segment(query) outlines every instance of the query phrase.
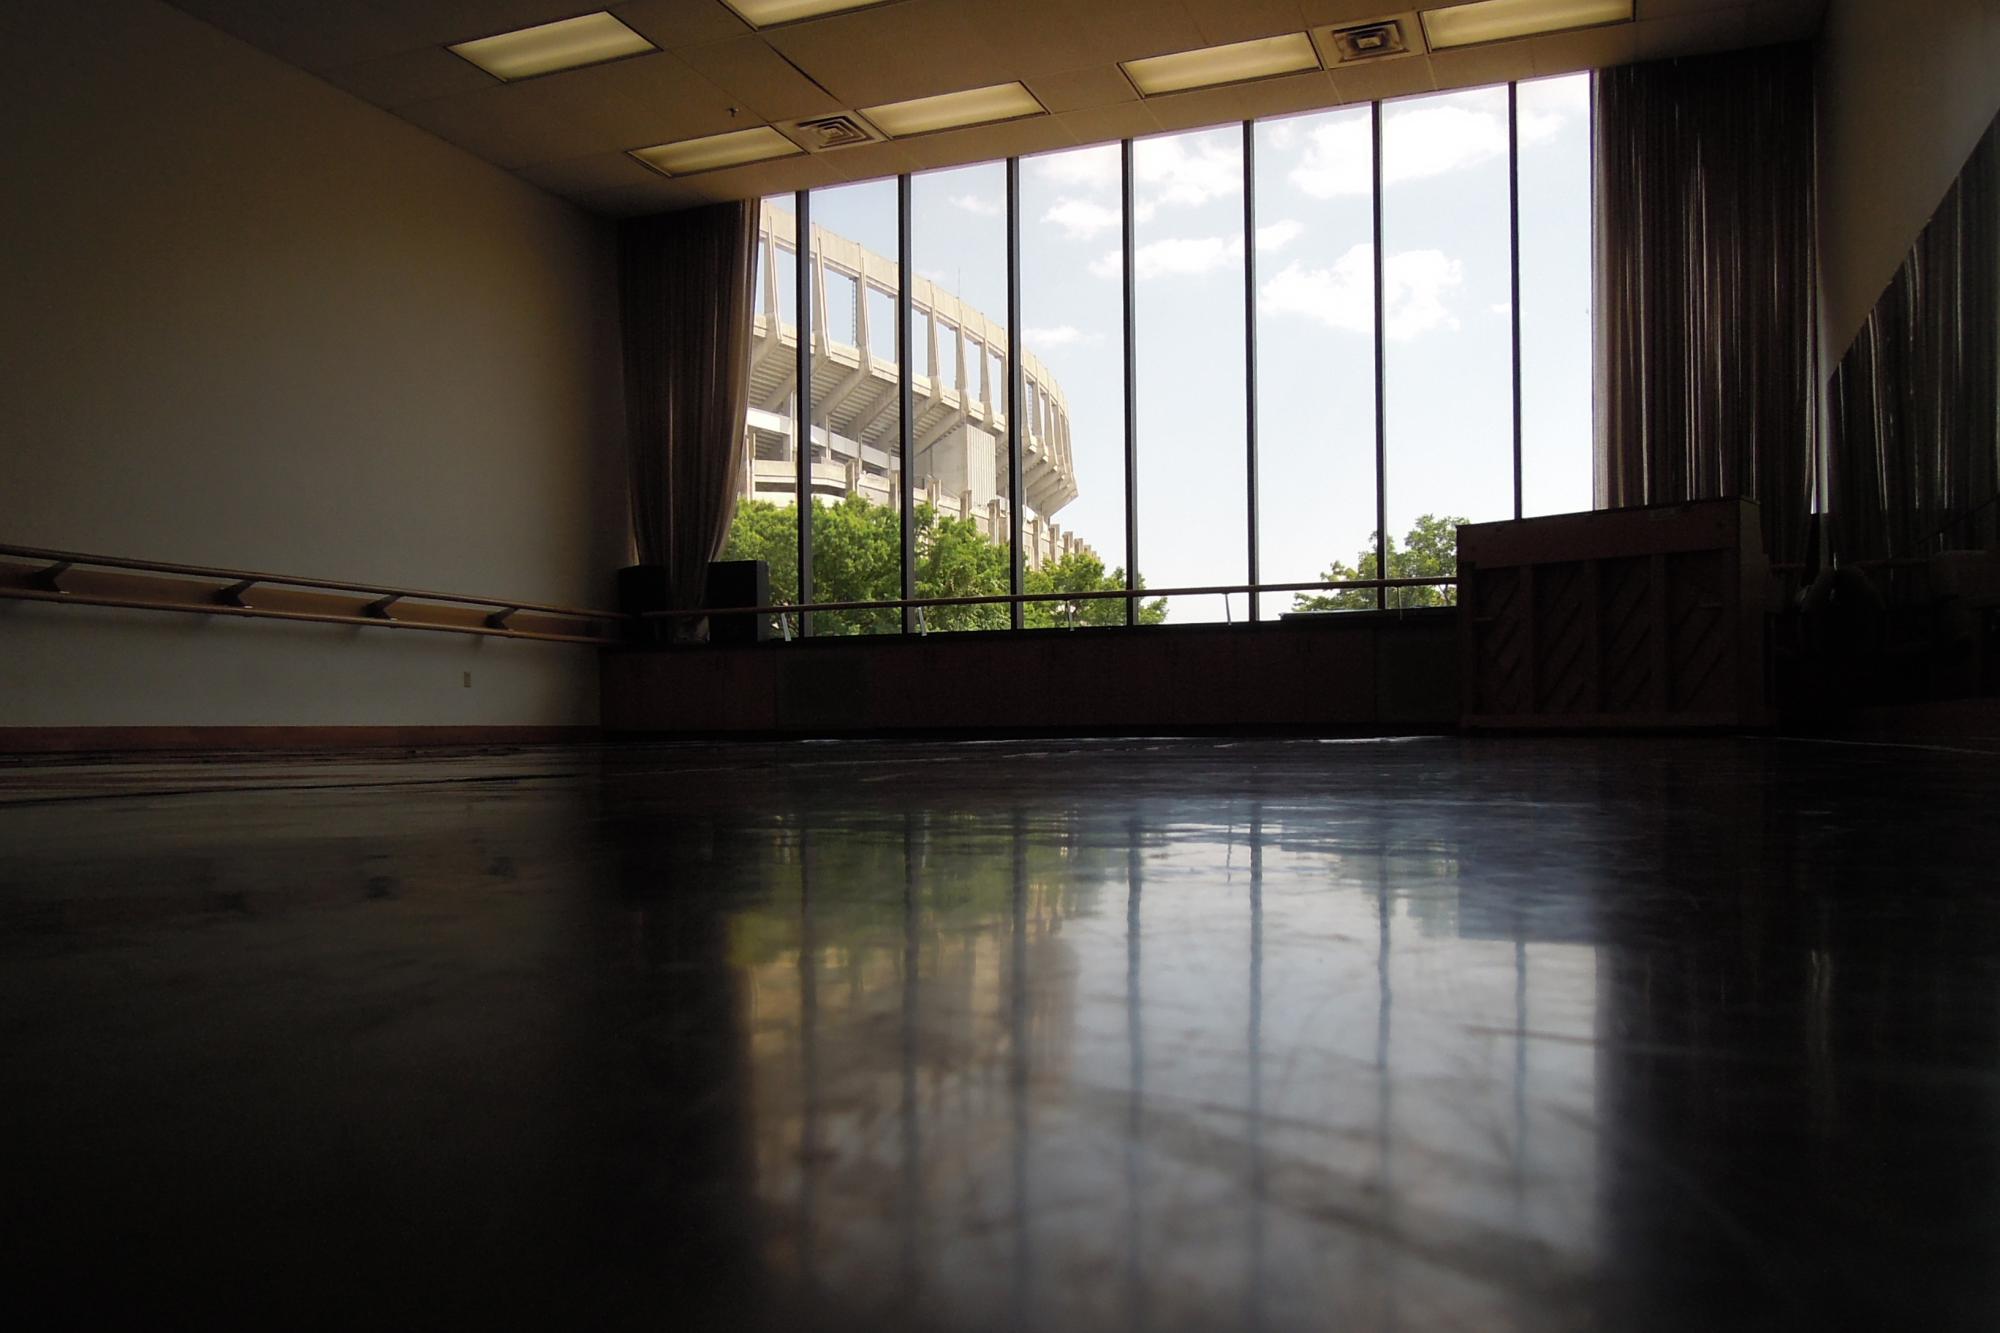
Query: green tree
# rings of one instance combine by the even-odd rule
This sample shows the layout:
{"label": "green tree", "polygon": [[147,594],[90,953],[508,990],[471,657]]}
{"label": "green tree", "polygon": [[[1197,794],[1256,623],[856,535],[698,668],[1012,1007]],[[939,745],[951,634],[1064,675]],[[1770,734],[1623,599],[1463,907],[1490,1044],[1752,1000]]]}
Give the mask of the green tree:
{"label": "green tree", "polygon": [[[1101,557],[1087,551],[1076,551],[1026,573],[1025,590],[1030,593],[1069,593],[1123,589],[1125,578],[1122,566],[1106,575]],[[1025,603],[1024,624],[1028,627],[1067,627],[1074,624],[1100,626],[1125,624],[1125,600],[1110,598],[1080,598],[1069,600]],[[1139,623],[1156,625],[1167,619],[1166,599],[1139,602]]]}
{"label": "green tree", "polygon": [[[832,503],[813,500],[814,600],[824,602],[894,600],[900,593],[900,516],[857,495]],[[1009,563],[1006,548],[988,540],[972,520],[943,515],[925,502],[913,511],[915,595],[920,598],[1005,595],[1009,590]],[[721,559],[765,561],[769,563],[773,604],[791,604],[797,601],[797,514],[794,506],[753,499],[740,501]],[[1026,575],[1028,592],[1080,592],[1123,588],[1123,569],[1105,575],[1101,558],[1079,551]],[[1124,610],[1121,598],[1025,604],[1023,622],[1030,627],[1123,624]],[[1006,603],[925,608],[923,618],[927,630],[1005,629],[1011,618]],[[902,623],[899,610],[885,609],[815,613],[814,631],[822,634],[893,633]],[[1167,618],[1165,599],[1141,602],[1140,622],[1154,625]]]}
{"label": "green tree", "polygon": [[[1457,529],[1466,519],[1425,514],[1418,518],[1399,548],[1393,536],[1387,543],[1389,578],[1434,578],[1449,580],[1455,577]],[[1374,588],[1332,590],[1322,594],[1297,593],[1294,598],[1294,611],[1324,611],[1374,608],[1377,602]],[[1446,581],[1436,586],[1392,587],[1385,590],[1385,605],[1390,608],[1449,606],[1456,603],[1456,585]],[[1370,534],[1370,547],[1358,555],[1354,566],[1335,560],[1323,576],[1330,582],[1378,578],[1378,558],[1374,549],[1375,534]]]}

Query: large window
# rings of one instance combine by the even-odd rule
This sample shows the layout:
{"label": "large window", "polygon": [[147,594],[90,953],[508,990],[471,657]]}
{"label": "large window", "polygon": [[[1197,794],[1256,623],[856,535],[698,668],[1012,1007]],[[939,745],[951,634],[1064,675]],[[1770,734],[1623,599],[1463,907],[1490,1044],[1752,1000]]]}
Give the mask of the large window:
{"label": "large window", "polygon": [[[1513,518],[1512,332],[1507,88],[1499,87],[1404,100],[1383,107],[1381,161],[1386,457],[1386,542],[1389,578],[1454,574],[1456,524]],[[1444,602],[1444,588],[1394,588],[1386,599],[1392,607]]]}
{"label": "large window", "polygon": [[[1589,75],[1403,99],[827,189],[764,201],[742,499],[726,556],[768,559],[778,602],[887,604],[814,613],[787,628],[813,634],[1107,626],[1274,618],[1289,613],[1443,606],[1453,601],[1458,524],[1587,508],[1591,500]],[[810,214],[803,285],[798,260],[800,209]]]}
{"label": "large window", "polygon": [[[798,600],[798,510],[796,505],[798,461],[802,438],[797,369],[798,324],[797,229],[793,196],[774,196],[760,203],[748,412],[741,444],[743,456],[736,512],[722,558],[730,560],[763,560],[769,564],[773,603],[794,605]],[[787,631],[797,628],[796,618],[787,617]]]}
{"label": "large window", "polygon": [[[1372,189],[1373,107],[1365,106],[1260,123],[1256,129],[1255,173],[1259,276],[1257,336],[1260,576],[1262,582],[1279,584],[1374,577],[1373,534],[1376,524],[1376,433]],[[1317,595],[1325,609],[1372,609],[1377,604],[1373,589]],[[1261,614],[1275,617],[1299,604],[1314,606],[1313,594],[1262,593]]]}
{"label": "large window", "polygon": [[[917,388],[912,483],[918,494],[915,559],[919,596],[943,598],[1008,594],[1012,556],[1010,475],[1004,371],[1008,271],[1006,172],[1000,163],[916,175],[911,181],[912,333],[932,346],[933,373]],[[1012,622],[1008,605],[997,603],[926,608],[921,621],[927,630],[1006,628]]]}
{"label": "large window", "polygon": [[[811,206],[814,285],[824,316],[816,322],[813,349],[813,516],[810,524],[814,602],[891,601],[901,597],[901,485],[899,371],[895,356],[895,293],[899,282],[897,185],[891,180],[814,191]],[[884,609],[815,613],[813,634],[899,632],[901,611]],[[875,329],[886,308],[886,330]]]}
{"label": "large window", "polygon": [[[1242,127],[1232,127],[1140,140],[1134,146],[1136,232],[1133,279],[1137,305],[1135,354],[1138,390],[1138,571],[1150,586],[1193,587],[1242,584],[1248,575],[1243,168]],[[1217,621],[1247,614],[1246,598],[1209,595],[1170,598],[1168,616],[1172,622]]]}
{"label": "large window", "polygon": [[1522,513],[1531,516],[1588,510],[1592,505],[1591,409],[1592,320],[1589,76],[1581,74],[1518,84],[1521,310]]}

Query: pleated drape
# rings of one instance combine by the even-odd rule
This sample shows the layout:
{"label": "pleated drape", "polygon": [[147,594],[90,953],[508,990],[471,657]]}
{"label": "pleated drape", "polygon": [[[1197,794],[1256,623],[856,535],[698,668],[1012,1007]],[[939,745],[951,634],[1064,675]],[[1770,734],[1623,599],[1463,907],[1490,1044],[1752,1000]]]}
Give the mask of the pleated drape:
{"label": "pleated drape", "polygon": [[625,222],[620,231],[621,308],[632,530],[638,562],[665,567],[670,604],[677,610],[701,606],[707,568],[725,544],[739,484],[747,395],[757,219],[755,202],[734,202]]}
{"label": "pleated drape", "polygon": [[1831,387],[1829,442],[1834,550],[1845,561],[1917,557],[1951,549],[2000,550],[2000,342],[2000,119],[1995,119],[1838,365]]}
{"label": "pleated drape", "polygon": [[1596,499],[1600,507],[1742,497],[1760,501],[1766,550],[1774,560],[1800,560],[1806,553],[1816,461],[1817,350],[1812,60],[1805,46],[1780,46],[1708,57],[1652,62],[1602,70],[1594,80]]}

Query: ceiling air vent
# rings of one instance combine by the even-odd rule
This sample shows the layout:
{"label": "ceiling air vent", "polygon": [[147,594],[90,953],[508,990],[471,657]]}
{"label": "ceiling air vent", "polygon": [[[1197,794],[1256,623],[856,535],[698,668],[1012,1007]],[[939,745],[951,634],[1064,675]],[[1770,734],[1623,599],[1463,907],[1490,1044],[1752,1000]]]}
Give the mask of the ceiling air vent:
{"label": "ceiling air vent", "polygon": [[793,122],[779,128],[807,151],[815,153],[860,144],[881,141],[883,137],[858,117],[847,112]]}
{"label": "ceiling air vent", "polygon": [[1405,36],[1406,31],[1414,31],[1414,24],[1408,27],[1399,19],[1386,19],[1367,23],[1322,29],[1314,35],[1320,38],[1323,48],[1332,58],[1329,63],[1344,64],[1414,54],[1414,49]]}

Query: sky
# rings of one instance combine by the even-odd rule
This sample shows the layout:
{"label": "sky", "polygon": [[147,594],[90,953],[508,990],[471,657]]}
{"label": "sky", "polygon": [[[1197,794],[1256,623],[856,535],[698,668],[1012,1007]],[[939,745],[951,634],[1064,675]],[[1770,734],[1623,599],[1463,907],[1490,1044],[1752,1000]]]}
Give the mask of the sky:
{"label": "sky", "polygon": [[[1398,541],[1422,513],[1491,521],[1513,514],[1506,92],[1504,85],[1382,103],[1387,516]],[[1257,357],[1259,576],[1266,583],[1318,579],[1335,559],[1354,564],[1376,525],[1371,210],[1371,107],[1360,106],[1254,123]],[[1243,127],[1232,126],[1135,142],[1139,573],[1154,588],[1248,581]],[[1068,400],[1080,495],[1053,517],[1095,547],[1108,569],[1125,565],[1119,146],[1112,144],[1022,159],[1022,341],[1048,368]],[[1519,84],[1524,512],[1530,516],[1590,507],[1590,225],[1588,75]],[[1002,323],[1006,310],[1004,166],[995,162],[912,177],[912,260],[918,272]],[[887,256],[897,253],[893,180],[814,191],[814,222]],[[1173,598],[1172,622],[1244,618],[1246,599]],[[1292,594],[1265,594],[1264,615],[1289,609]]]}

